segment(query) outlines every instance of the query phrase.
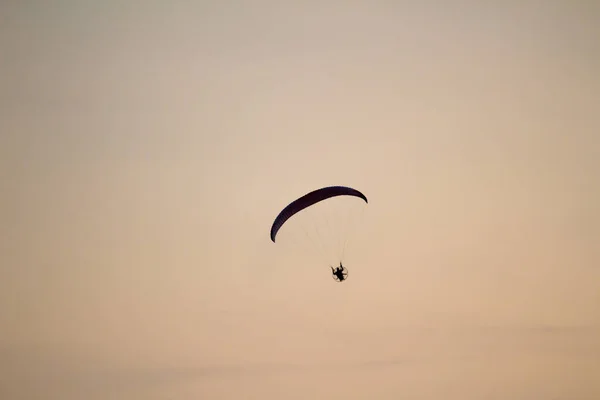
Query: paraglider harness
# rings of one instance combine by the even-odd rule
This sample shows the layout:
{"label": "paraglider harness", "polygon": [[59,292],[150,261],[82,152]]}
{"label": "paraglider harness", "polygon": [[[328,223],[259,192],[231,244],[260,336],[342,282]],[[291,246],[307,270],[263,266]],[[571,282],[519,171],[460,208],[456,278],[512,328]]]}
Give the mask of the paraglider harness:
{"label": "paraglider harness", "polygon": [[340,261],[340,266],[335,269],[331,266],[332,272],[332,276],[335,281],[340,282],[341,282],[347,279],[348,274],[348,270],[343,266],[341,262]]}

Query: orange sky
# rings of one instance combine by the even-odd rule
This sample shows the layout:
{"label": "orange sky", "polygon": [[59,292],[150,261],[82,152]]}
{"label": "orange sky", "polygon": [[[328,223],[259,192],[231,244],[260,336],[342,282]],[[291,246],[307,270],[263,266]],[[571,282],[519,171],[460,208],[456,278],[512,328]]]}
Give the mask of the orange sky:
{"label": "orange sky", "polygon": [[[592,2],[549,1],[475,6],[469,3],[313,2],[97,2],[4,2],[0,7],[0,238],[0,397],[10,399],[418,399],[600,399],[600,47],[600,8]],[[311,189],[334,184],[355,186],[370,197],[354,241],[349,246],[349,281],[335,284],[326,265],[307,261],[305,253],[270,243],[268,228],[282,206]]]}

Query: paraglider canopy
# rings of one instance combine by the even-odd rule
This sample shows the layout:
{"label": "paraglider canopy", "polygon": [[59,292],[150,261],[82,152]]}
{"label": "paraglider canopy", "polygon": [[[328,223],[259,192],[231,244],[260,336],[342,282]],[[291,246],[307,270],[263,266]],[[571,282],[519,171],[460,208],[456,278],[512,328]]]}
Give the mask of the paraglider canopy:
{"label": "paraglider canopy", "polygon": [[272,225],[270,236],[274,243],[278,232],[286,221],[294,215],[310,206],[327,199],[338,196],[354,196],[363,199],[367,204],[368,201],[365,195],[359,191],[350,187],[340,186],[331,186],[315,190],[297,199],[284,208],[276,218]]}

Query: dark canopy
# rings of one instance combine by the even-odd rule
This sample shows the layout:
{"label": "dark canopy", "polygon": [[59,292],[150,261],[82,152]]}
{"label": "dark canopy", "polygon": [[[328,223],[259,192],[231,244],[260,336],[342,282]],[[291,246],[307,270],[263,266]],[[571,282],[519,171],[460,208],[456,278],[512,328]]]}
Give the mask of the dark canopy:
{"label": "dark canopy", "polygon": [[366,196],[358,190],[349,187],[339,186],[331,186],[312,191],[294,201],[284,208],[275,219],[271,228],[270,236],[272,241],[275,242],[276,235],[285,222],[295,214],[310,206],[319,202],[333,197],[346,195],[360,198],[368,203]]}

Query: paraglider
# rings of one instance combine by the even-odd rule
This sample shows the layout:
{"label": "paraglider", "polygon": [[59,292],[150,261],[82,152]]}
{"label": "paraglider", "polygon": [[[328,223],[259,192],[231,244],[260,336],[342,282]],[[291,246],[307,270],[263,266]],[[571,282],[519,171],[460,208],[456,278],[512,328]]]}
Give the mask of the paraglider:
{"label": "paraglider", "polygon": [[[271,241],[275,243],[278,238],[279,232],[285,230],[285,226],[295,219],[300,218],[299,214],[307,212],[323,203],[332,202],[333,199],[342,197],[350,200],[349,206],[355,209],[360,207],[361,211],[368,202],[367,197],[358,190],[344,186],[329,186],[312,191],[288,204],[276,217],[271,227],[270,234]],[[333,257],[326,260],[332,271],[333,278],[339,282],[346,281],[349,272],[342,263],[346,246],[348,231],[348,226],[332,226],[329,214],[324,217],[314,217],[316,234],[305,229],[306,236],[324,253],[333,252]],[[324,243],[324,232],[335,230],[332,240],[336,245]],[[338,204],[333,204],[334,214],[344,208]],[[326,220],[327,228],[317,226]],[[349,217],[345,216],[342,220],[348,224]],[[334,269],[332,265],[336,265],[340,265]]]}
{"label": "paraglider", "polygon": [[333,266],[332,268],[331,266],[332,274],[333,276],[336,281],[341,282],[345,280],[348,274],[347,269],[343,266],[341,262],[340,261],[340,265],[334,270]]}

